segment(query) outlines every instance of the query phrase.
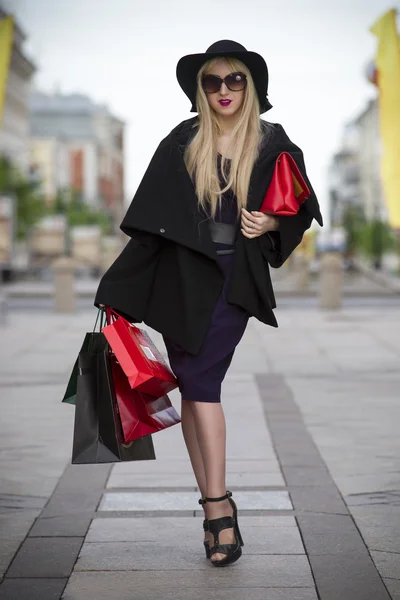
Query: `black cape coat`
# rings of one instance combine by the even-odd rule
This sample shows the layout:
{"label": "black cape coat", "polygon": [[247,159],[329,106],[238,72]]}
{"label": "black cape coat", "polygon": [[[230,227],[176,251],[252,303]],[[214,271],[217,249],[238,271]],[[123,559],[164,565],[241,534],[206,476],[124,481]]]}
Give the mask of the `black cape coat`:
{"label": "black cape coat", "polygon": [[[191,354],[197,354],[210,324],[213,309],[221,292],[224,280],[204,213],[199,210],[194,186],[183,161],[183,150],[195,132],[196,117],[179,123],[159,145],[148,167],[120,226],[130,239],[118,257],[102,277],[94,301],[95,305],[104,304],[113,308],[132,322],[143,322],[169,338]],[[268,265],[276,268],[282,265],[299,243],[314,217],[322,227],[322,219],[317,199],[306,174],[302,151],[291,142],[281,125],[262,122],[267,132],[251,176],[247,210],[258,210],[271,180],[276,159],[283,150],[292,155],[312,192],[296,216],[279,217],[280,229],[250,240],[239,232],[230,283],[227,292],[227,302],[239,305],[263,323],[278,327],[273,311],[276,306]]]}

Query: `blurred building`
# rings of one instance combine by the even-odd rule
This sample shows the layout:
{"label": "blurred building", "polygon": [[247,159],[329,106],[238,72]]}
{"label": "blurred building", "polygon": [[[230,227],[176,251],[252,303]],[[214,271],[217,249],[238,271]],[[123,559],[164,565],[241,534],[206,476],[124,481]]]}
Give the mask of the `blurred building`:
{"label": "blurred building", "polygon": [[[24,171],[28,171],[29,161],[29,134],[30,130],[29,111],[29,102],[32,78],[36,68],[24,52],[23,45],[26,38],[20,27],[15,23],[14,34],[14,40],[10,64],[3,118],[0,128],[0,153],[9,156],[12,161],[20,166]],[[0,20],[5,18],[9,15],[0,7]]]}
{"label": "blurred building", "polygon": [[46,94],[35,91],[31,97],[31,130],[30,153],[31,167],[42,180],[47,203],[52,203],[59,190],[71,189],[80,194],[84,201],[98,208],[106,208],[117,222],[122,218],[124,199],[124,122],[112,115],[106,106],[94,104],[88,97],[81,95]]}
{"label": "blurred building", "polygon": [[364,111],[359,116],[355,122],[359,132],[359,158],[360,180],[360,197],[365,214],[368,220],[375,218],[387,219],[387,211],[383,191],[381,177],[381,164],[382,146],[379,128],[379,108],[377,99],[371,99]]}
{"label": "blurred building", "polygon": [[341,223],[344,212],[348,206],[357,206],[361,207],[367,219],[370,220],[377,217],[386,219],[387,215],[380,174],[381,153],[382,149],[379,130],[379,116],[377,99],[371,99],[360,115],[345,126],[342,139],[341,145],[337,153],[333,156],[329,170],[330,219],[333,226]]}
{"label": "blurred building", "polygon": [[343,215],[347,207],[351,205],[355,205],[360,203],[360,176],[359,153],[359,132],[358,127],[353,123],[349,123],[344,129],[340,150],[334,155],[329,170],[330,223],[333,227],[342,223]]}

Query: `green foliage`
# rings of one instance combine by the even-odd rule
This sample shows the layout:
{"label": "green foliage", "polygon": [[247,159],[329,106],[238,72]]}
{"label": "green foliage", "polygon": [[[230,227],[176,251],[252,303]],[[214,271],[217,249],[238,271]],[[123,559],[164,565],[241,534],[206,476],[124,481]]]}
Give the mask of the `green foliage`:
{"label": "green foliage", "polygon": [[375,219],[363,225],[360,234],[360,251],[365,255],[380,264],[380,262],[384,253],[395,249],[396,242],[393,232],[387,223],[379,219]]}
{"label": "green foliage", "polygon": [[347,254],[351,256],[356,252],[360,245],[362,237],[362,231],[366,224],[364,212],[361,206],[348,206],[344,212],[343,217],[343,228],[345,229],[347,237]]}
{"label": "green foliage", "polygon": [[49,212],[42,195],[40,192],[40,183],[32,180],[26,176],[14,165],[8,157],[4,156],[0,156],[0,193],[9,194],[16,199],[16,234],[18,239],[22,239],[26,237],[28,230]]}
{"label": "green foliage", "polygon": [[104,211],[96,209],[85,203],[80,193],[69,190],[60,190],[57,195],[51,207],[48,207],[40,190],[41,184],[40,180],[30,178],[25,175],[14,165],[8,157],[0,155],[0,193],[9,194],[16,199],[16,234],[18,239],[25,238],[30,228],[36,224],[45,216],[51,214],[66,214],[68,226],[83,225],[100,225],[103,235],[112,232],[112,218]]}
{"label": "green foliage", "polygon": [[81,225],[96,225],[100,226],[102,233],[107,234],[111,232],[112,228],[112,218],[103,211],[96,209],[84,202],[81,194],[75,191],[65,190],[60,190],[55,199],[52,210],[52,214],[62,214],[66,215],[68,226],[71,227]]}

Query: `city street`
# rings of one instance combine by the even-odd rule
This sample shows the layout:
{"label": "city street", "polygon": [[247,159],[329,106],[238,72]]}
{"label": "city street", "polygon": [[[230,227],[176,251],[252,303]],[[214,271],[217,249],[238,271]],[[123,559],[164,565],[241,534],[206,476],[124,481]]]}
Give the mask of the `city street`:
{"label": "city street", "polygon": [[[157,457],[155,461],[114,465],[70,466],[74,407],[60,404],[69,373],[85,332],[92,329],[97,311],[86,302],[75,315],[58,315],[39,310],[11,310],[1,331],[0,512],[0,600],[107,600],[196,599],[206,597],[221,600],[250,598],[254,600],[381,600],[400,599],[400,403],[400,299],[375,299],[363,306],[346,306],[342,311],[320,312],[310,299],[306,310],[294,298],[286,298],[276,312],[281,327],[273,329],[252,319],[224,384],[223,399],[228,429],[228,484],[239,507],[239,519],[245,543],[242,560],[228,569],[215,569],[206,561],[202,544],[202,512],[179,426],[153,436]],[[171,393],[172,402],[179,409],[178,393]],[[156,344],[162,348],[159,334],[151,332]]]}
{"label": "city street", "polygon": [[[201,3],[194,12],[187,2],[0,0],[0,600],[400,600],[400,43],[400,10],[381,0],[261,2]],[[272,324],[275,295],[278,329],[251,318],[223,383],[222,400],[227,426],[226,488],[232,491],[244,544],[242,559],[225,569],[214,568],[204,551],[203,509],[179,423],[140,441],[122,435],[124,393],[118,389],[107,407],[98,397],[117,380],[117,371],[91,370],[98,357],[80,356],[78,408],[61,400],[75,391],[68,383],[79,352],[99,314],[93,300],[147,322],[187,349],[201,348],[205,367],[200,400],[212,399],[219,368],[236,343],[249,312]],[[83,460],[127,458],[153,440],[156,460],[74,465]],[[191,390],[193,363],[177,348],[174,367],[185,390]],[[221,457],[217,433],[207,424],[215,465]],[[205,464],[207,496],[219,495],[209,464]],[[168,358],[162,335],[141,323],[163,355]],[[180,414],[181,395],[176,388],[169,397]],[[158,387],[149,412],[161,405]],[[138,410],[137,394],[125,410]]]}

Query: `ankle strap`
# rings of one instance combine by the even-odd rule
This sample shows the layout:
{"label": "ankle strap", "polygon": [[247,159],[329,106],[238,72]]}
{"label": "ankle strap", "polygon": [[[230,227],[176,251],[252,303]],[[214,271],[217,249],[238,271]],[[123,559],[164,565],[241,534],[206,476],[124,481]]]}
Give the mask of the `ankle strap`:
{"label": "ankle strap", "polygon": [[225,495],[220,497],[216,497],[212,498],[213,497],[207,497],[199,499],[198,503],[202,505],[205,504],[207,502],[217,502],[222,501],[231,497],[232,496],[232,492],[228,490],[227,490]]}

